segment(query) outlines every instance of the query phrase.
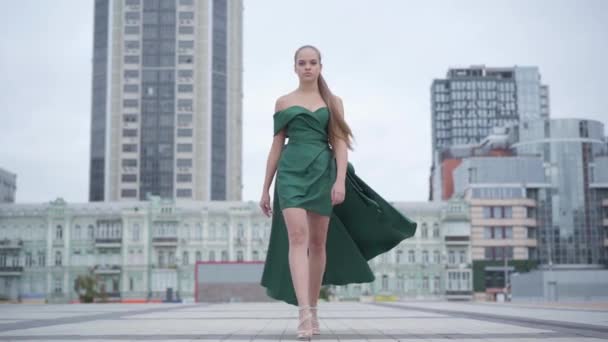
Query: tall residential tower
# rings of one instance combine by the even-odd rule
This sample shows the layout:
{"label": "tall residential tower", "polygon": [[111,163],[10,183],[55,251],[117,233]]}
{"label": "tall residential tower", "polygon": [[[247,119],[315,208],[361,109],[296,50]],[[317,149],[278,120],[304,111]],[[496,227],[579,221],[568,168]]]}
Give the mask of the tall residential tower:
{"label": "tall residential tower", "polygon": [[443,189],[445,183],[442,178],[445,173],[441,151],[454,145],[477,144],[490,134],[492,128],[518,123],[522,119],[549,118],[549,97],[548,86],[541,84],[541,78],[537,67],[522,67],[490,68],[483,66],[472,66],[468,68],[454,68],[449,70],[445,79],[437,79],[433,81],[431,92],[432,118],[432,158],[430,200],[446,200],[449,196]]}
{"label": "tall residential tower", "polygon": [[95,0],[94,28],[91,146],[89,200],[95,201],[145,200],[149,195],[186,200],[241,200],[242,94],[242,0]]}

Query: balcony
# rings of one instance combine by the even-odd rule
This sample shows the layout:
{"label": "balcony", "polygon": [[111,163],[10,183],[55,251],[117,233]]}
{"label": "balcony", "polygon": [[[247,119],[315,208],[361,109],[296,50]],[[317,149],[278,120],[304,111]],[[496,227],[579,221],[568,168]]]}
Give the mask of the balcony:
{"label": "balcony", "polygon": [[23,267],[19,266],[0,266],[0,276],[19,276],[21,275],[23,271]]}
{"label": "balcony", "polygon": [[94,273],[100,275],[105,275],[120,274],[121,272],[121,266],[119,265],[101,265],[99,264],[94,266]]}
{"label": "balcony", "polygon": [[177,247],[178,243],[178,239],[176,235],[171,237],[153,237],[152,245],[156,247]]}
{"label": "balcony", "polygon": [[96,238],[95,241],[95,247],[100,248],[120,248],[122,243],[122,238],[118,237],[119,238]]}
{"label": "balcony", "polygon": [[2,239],[4,240],[0,240],[0,249],[9,250],[21,249],[23,246],[23,241],[21,240],[16,240]]}

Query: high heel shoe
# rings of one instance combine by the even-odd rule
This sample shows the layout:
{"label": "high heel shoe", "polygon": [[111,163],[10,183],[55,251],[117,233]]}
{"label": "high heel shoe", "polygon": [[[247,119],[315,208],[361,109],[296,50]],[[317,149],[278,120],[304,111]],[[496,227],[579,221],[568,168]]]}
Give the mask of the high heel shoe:
{"label": "high heel shoe", "polygon": [[[310,340],[312,336],[312,330],[310,327],[312,315],[310,312],[310,306],[303,306],[299,308],[300,315],[299,316],[299,323],[297,329],[297,340]],[[309,326],[307,329],[305,323],[308,322]],[[304,313],[301,312],[305,310],[309,310]]]}
{"label": "high heel shoe", "polygon": [[317,313],[317,307],[315,306],[310,307],[310,308],[312,316],[312,334],[315,335],[320,335],[320,328]]}

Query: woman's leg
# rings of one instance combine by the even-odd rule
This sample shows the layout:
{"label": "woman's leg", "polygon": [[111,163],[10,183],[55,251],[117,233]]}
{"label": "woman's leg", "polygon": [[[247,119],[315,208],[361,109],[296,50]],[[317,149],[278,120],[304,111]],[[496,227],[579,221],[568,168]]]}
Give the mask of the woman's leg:
{"label": "woman's leg", "polygon": [[309,235],[309,229],[305,210],[300,208],[287,208],[282,211],[288,232],[289,248],[289,252],[288,256],[292,280],[299,306],[302,307],[310,305],[309,290],[309,263],[307,254]]}
{"label": "woman's leg", "polygon": [[307,212],[307,215],[310,229],[309,234],[309,271],[309,295],[310,305],[312,309],[314,333],[319,333],[319,329],[317,317],[317,312],[316,308],[320,292],[321,285],[326,265],[326,244],[329,221],[330,217],[326,216],[322,216],[313,212]]}

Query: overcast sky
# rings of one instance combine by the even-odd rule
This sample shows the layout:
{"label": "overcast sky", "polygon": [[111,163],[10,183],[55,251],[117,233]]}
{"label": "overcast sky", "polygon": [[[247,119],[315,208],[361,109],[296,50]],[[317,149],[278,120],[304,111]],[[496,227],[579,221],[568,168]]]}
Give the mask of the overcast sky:
{"label": "overcast sky", "polygon": [[[491,66],[535,65],[539,67],[543,82],[550,86],[551,116],[555,118],[575,117],[596,119],[608,124],[608,1],[550,0],[389,1],[325,0],[293,1],[285,0],[245,0],[244,23],[243,200],[259,200],[266,158],[272,139],[272,117],[275,99],[298,86],[292,67],[293,51],[302,44],[314,44],[322,50],[325,76],[332,90],[344,99],[346,118],[354,132],[357,145],[349,157],[359,175],[388,200],[421,201],[427,200],[431,142],[430,84],[434,78],[443,78],[449,67],[485,64]],[[0,20],[0,166],[18,175],[17,202],[46,202],[61,196],[71,203],[88,201],[93,0],[21,0],[4,2]]]}

